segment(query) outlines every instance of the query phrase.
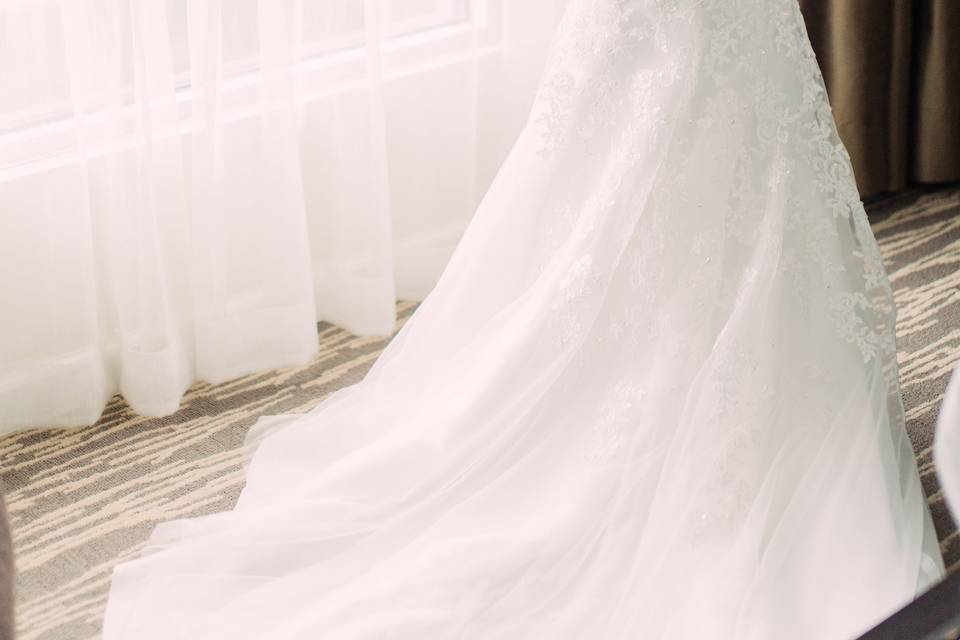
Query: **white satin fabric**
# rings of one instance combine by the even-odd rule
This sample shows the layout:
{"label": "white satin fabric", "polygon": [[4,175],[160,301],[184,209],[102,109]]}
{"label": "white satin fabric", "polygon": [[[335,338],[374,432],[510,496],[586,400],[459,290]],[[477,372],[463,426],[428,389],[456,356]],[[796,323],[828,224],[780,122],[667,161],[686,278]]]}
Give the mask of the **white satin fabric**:
{"label": "white satin fabric", "polygon": [[145,556],[116,569],[106,618],[105,639],[200,638],[445,638],[844,639],[863,631],[940,578],[943,566],[904,428],[895,360],[893,299],[840,142],[795,0],[573,0],[531,118],[435,290],[359,386],[341,390],[308,415],[262,422],[245,489],[233,512],[160,526]]}
{"label": "white satin fabric", "polygon": [[945,499],[954,518],[960,522],[960,367],[957,367],[951,377],[938,416],[934,447],[935,463]]}

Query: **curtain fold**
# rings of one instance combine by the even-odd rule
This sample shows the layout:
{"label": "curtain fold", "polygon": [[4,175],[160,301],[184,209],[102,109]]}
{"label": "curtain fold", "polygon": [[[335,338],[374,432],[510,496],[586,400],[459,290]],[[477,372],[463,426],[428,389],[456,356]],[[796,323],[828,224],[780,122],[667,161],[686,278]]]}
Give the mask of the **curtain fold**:
{"label": "curtain fold", "polygon": [[916,146],[913,176],[917,182],[943,182],[960,180],[960,4],[953,0],[929,0],[919,3],[915,33],[917,41],[916,118],[915,140]]}
{"label": "curtain fold", "polygon": [[562,3],[552,0],[535,8],[498,0],[7,0],[0,10],[0,301],[0,430],[91,424],[117,391],[142,415],[166,415],[176,410],[181,396],[194,380],[220,381],[265,369],[302,363],[317,350],[315,321],[325,319],[362,334],[387,334],[393,329],[395,298],[422,298],[434,284],[479,200],[523,124]]}
{"label": "curtain fold", "polygon": [[960,4],[951,0],[800,0],[808,31],[822,69],[841,138],[850,152],[862,197],[899,190],[911,183],[934,183],[960,180],[960,39]]}

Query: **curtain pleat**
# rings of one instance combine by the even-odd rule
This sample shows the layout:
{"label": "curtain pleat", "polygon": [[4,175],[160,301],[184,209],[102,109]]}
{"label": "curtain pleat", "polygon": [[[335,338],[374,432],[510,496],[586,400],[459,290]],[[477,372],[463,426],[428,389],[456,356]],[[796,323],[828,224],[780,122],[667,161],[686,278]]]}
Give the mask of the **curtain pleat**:
{"label": "curtain pleat", "polygon": [[915,110],[916,116],[915,135],[916,147],[912,178],[919,182],[942,182],[960,180],[960,4],[954,0],[927,0],[919,3],[915,33],[917,41],[916,64],[917,69]]}
{"label": "curtain pleat", "polygon": [[420,299],[430,291],[525,119],[563,0],[519,8],[504,0],[6,0],[0,9],[0,430],[92,424],[115,392],[143,415],[166,415],[177,410],[182,395],[196,379],[215,382],[308,360],[317,350],[316,320],[329,321],[361,334],[386,335],[394,329],[396,298]]}

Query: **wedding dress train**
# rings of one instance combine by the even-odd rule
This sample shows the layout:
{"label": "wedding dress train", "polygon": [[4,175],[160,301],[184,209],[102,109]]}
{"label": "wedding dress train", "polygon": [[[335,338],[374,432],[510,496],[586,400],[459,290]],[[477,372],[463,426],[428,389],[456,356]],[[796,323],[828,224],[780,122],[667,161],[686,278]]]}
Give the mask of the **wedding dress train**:
{"label": "wedding dress train", "polygon": [[860,633],[940,578],[943,566],[904,427],[897,377],[891,292],[836,129],[795,0],[571,0],[531,118],[437,287],[359,385],[335,393],[312,413],[262,422],[241,500],[230,513],[160,525],[143,557],[116,568],[105,625],[106,639],[462,638],[631,638],[841,639]]}

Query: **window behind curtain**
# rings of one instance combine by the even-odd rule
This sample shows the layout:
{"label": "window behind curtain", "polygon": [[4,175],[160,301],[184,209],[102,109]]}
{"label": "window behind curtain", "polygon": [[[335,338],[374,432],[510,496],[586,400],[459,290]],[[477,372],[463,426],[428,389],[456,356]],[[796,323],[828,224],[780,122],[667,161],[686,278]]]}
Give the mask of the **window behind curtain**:
{"label": "window behind curtain", "polygon": [[[4,0],[0,13],[0,69],[4,69],[4,77],[0,79],[0,134],[14,132],[39,124],[45,124],[70,116],[70,89],[67,71],[68,65],[62,39],[62,0]],[[363,44],[368,24],[364,24],[364,0],[287,0],[294,3],[297,24],[292,26],[302,61],[355,49]],[[381,0],[379,34],[385,44],[470,20],[472,0]],[[230,0],[222,2],[222,44],[225,63],[224,76],[227,80],[239,77],[255,68],[258,48],[257,0]],[[133,88],[136,46],[131,26],[131,2],[113,0],[92,0],[87,6],[93,7],[90,29],[94,36],[119,39],[121,48],[128,54],[117,60],[117,77],[122,78],[121,84]],[[197,0],[165,0],[171,60],[179,89],[188,89],[190,84],[187,3]],[[116,92],[117,86],[104,89]]]}

